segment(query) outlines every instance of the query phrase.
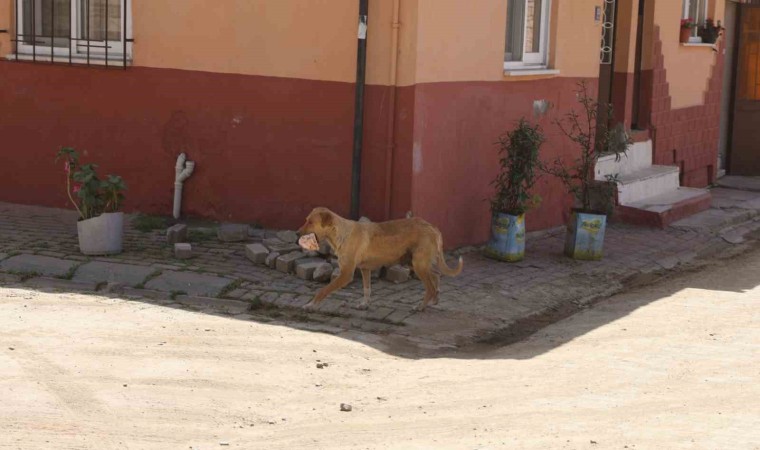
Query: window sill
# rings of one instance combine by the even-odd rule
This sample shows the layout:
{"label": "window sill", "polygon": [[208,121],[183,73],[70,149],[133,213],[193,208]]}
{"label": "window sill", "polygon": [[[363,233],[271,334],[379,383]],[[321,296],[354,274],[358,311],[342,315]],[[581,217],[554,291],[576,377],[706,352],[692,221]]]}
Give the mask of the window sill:
{"label": "window sill", "polygon": [[[20,54],[10,53],[4,58],[9,61],[22,61],[42,63],[71,64],[81,65],[117,67],[125,67],[125,62],[123,57],[109,57],[107,61],[102,55],[91,55],[89,59],[85,57],[77,56],[56,56],[52,57],[49,55],[39,54],[35,56],[28,54]],[[127,66],[131,65],[131,58],[128,57],[126,61]]]}
{"label": "window sill", "polygon": [[688,47],[705,48],[717,49],[717,44],[703,43],[681,43],[682,48],[683,47]]}
{"label": "window sill", "polygon": [[503,74],[507,77],[542,77],[555,76],[560,74],[560,70],[554,69],[547,69],[505,69]]}

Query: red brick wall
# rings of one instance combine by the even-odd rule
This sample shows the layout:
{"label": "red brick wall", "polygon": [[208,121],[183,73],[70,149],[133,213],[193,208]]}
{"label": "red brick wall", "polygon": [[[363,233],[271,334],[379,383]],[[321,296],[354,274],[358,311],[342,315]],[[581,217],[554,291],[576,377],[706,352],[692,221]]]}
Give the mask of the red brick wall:
{"label": "red brick wall", "polygon": [[702,105],[678,109],[673,109],[671,105],[670,84],[679,80],[668,80],[659,32],[659,27],[654,28],[653,70],[642,74],[642,84],[644,91],[641,108],[643,116],[652,118],[650,125],[654,139],[654,164],[680,166],[682,186],[704,187],[714,181],[717,168],[720,116],[720,107],[723,66],[722,44],[718,49],[717,56],[704,96],[704,101]]}

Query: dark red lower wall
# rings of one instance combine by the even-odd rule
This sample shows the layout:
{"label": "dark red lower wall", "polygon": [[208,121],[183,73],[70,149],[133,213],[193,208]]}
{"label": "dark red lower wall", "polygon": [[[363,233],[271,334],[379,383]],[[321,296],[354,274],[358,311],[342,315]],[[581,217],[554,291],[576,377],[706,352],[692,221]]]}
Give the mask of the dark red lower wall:
{"label": "dark red lower wall", "polygon": [[693,187],[705,187],[714,181],[717,171],[717,166],[720,125],[722,80],[724,58],[722,43],[719,49],[710,79],[706,81],[706,88],[703,104],[686,108],[672,109],[669,87],[678,80],[668,80],[659,32],[659,27],[655,27],[654,38],[654,70],[642,72],[642,85],[645,90],[641,113],[650,118],[650,125],[654,139],[654,164],[677,165],[681,168],[682,185]]}
{"label": "dark red lower wall", "polygon": [[[197,163],[194,175],[186,182],[182,213],[226,221],[259,222],[271,227],[292,227],[300,224],[311,208],[325,205],[344,215],[349,211],[354,91],[351,83],[341,83],[144,68],[135,67],[125,71],[11,62],[0,63],[0,139],[4,163],[0,166],[0,201],[67,207],[62,166],[54,164],[55,153],[60,146],[73,146],[85,153],[84,160],[100,164],[103,172],[121,174],[128,184],[126,210],[170,216],[173,196],[174,166],[178,153],[185,152]],[[387,110],[382,107],[390,88],[370,86],[367,91],[367,119],[362,197],[365,213],[382,220],[384,211]],[[414,103],[401,97],[400,108],[410,108]],[[403,190],[403,180],[395,184]],[[401,201],[398,208],[410,206]]]}
{"label": "dark red lower wall", "polygon": [[[547,100],[554,105],[550,113],[538,120],[545,130],[548,140],[542,150],[542,159],[552,161],[561,155],[573,161],[580,150],[561,135],[552,120],[578,107],[575,95],[577,84],[581,79],[556,77],[549,79],[514,82],[480,82],[423,84],[415,86],[415,130],[412,146],[412,207],[416,215],[423,217],[441,228],[447,247],[483,242],[488,239],[490,227],[490,208],[489,199],[493,193],[491,183],[498,171],[498,155],[495,143],[499,136],[510,130],[522,116],[532,119],[534,100]],[[529,229],[536,230],[563,224],[572,199],[558,180],[543,176],[535,190],[543,199],[541,206],[528,214],[526,221]],[[595,97],[598,87],[598,79],[589,79],[589,92]]]}

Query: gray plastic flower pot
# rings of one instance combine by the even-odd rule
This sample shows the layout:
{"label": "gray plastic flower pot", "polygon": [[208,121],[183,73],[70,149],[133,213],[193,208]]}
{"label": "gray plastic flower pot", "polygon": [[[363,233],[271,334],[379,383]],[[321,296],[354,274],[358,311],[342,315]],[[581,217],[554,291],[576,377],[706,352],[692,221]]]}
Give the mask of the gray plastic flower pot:
{"label": "gray plastic flower pot", "polygon": [[87,255],[111,255],[121,253],[123,240],[123,224],[124,220],[123,213],[120,212],[116,213],[105,213],[97,217],[77,222],[79,244],[81,253]]}

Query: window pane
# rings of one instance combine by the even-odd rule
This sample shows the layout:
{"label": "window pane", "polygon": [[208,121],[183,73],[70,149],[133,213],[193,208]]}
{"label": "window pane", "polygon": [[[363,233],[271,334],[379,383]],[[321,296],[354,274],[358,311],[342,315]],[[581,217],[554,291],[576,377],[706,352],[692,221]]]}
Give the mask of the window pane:
{"label": "window pane", "polygon": [[50,46],[52,38],[55,47],[69,47],[69,39],[71,32],[71,0],[23,0],[23,24],[24,36],[23,41],[27,44],[32,44]]}
{"label": "window pane", "polygon": [[526,0],[508,0],[507,17],[506,46],[506,61],[522,61],[523,57],[523,49],[525,17],[525,4]]}
{"label": "window pane", "polygon": [[525,51],[529,53],[536,53],[540,52],[541,37],[542,29],[542,22],[541,18],[542,14],[542,7],[545,0],[527,0],[527,8],[526,14],[527,18],[526,25],[526,34]]}
{"label": "window pane", "polygon": [[105,41],[107,35],[107,40],[114,41],[120,41],[122,34],[122,9],[121,0],[80,0],[80,6],[81,28],[82,38],[94,41]]}

